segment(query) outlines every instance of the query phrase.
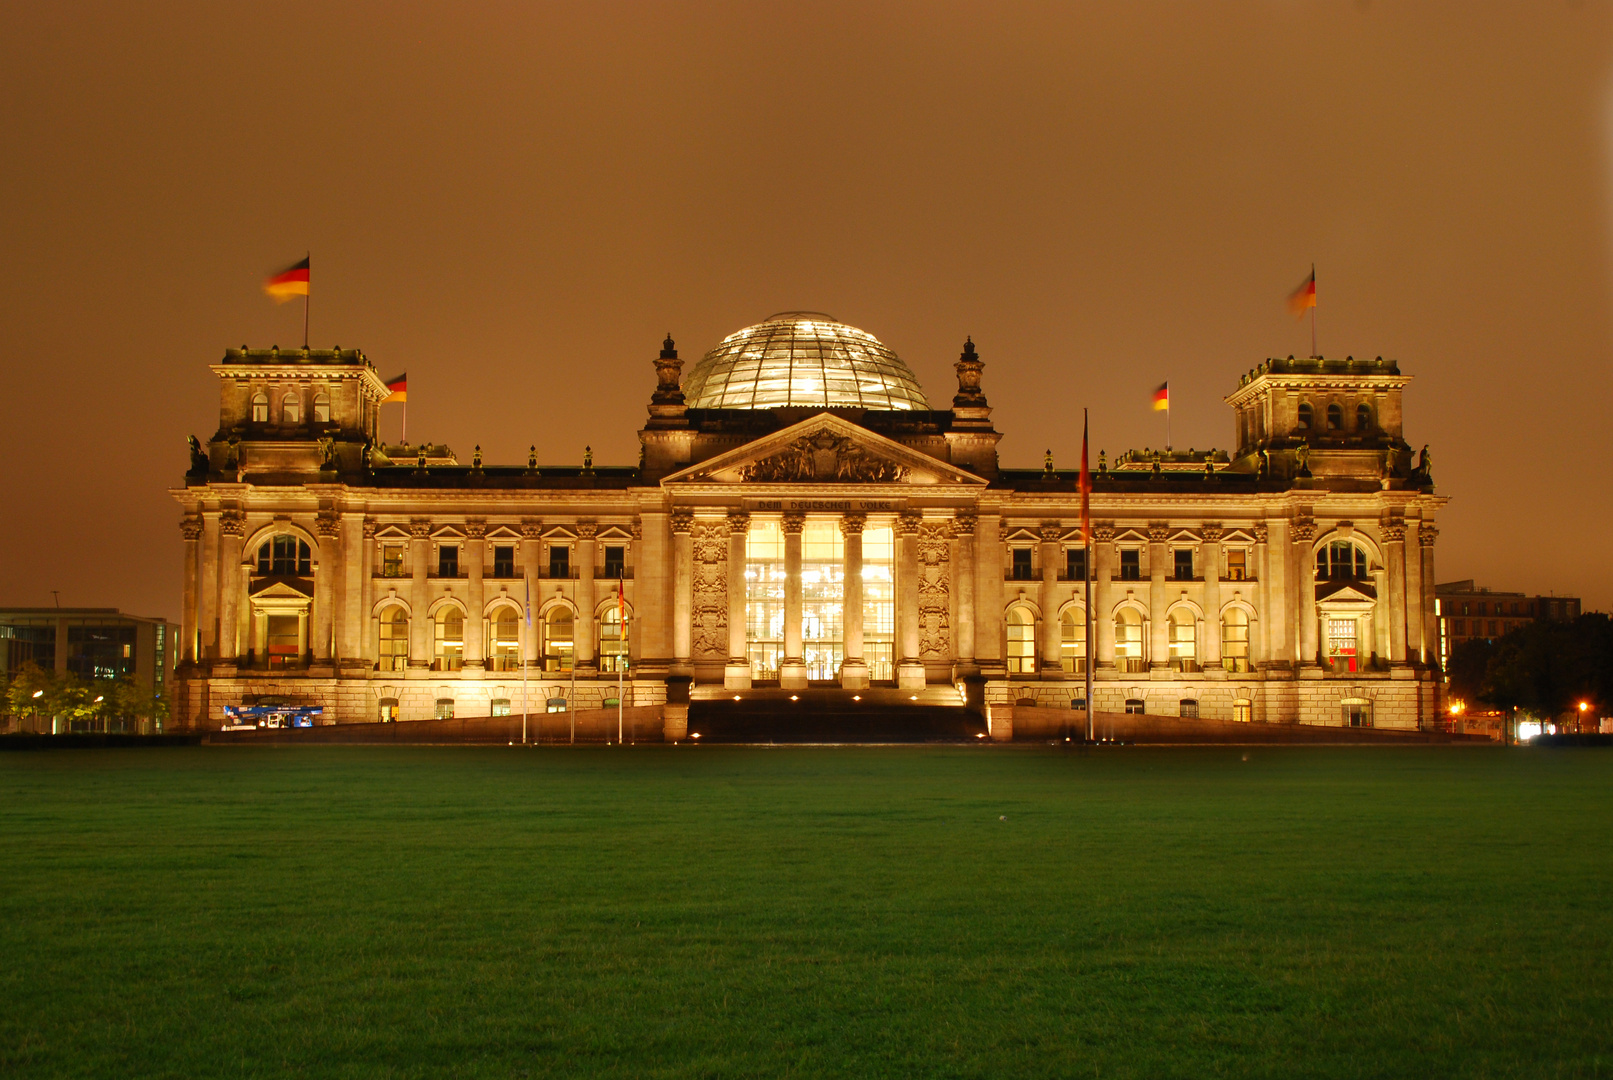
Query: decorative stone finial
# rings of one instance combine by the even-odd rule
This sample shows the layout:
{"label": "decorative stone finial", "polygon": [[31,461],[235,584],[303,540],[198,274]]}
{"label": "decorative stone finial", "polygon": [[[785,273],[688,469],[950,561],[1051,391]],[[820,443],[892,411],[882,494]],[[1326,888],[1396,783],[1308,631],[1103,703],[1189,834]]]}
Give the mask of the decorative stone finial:
{"label": "decorative stone finial", "polygon": [[583,471],[590,474],[593,470],[593,458],[591,446],[585,446],[585,450],[583,458]]}
{"label": "decorative stone finial", "polygon": [[954,399],[954,407],[984,407],[987,399],[980,388],[983,369],[983,363],[979,358],[971,337],[966,337],[965,345],[959,359],[955,365],[958,381],[958,392]]}
{"label": "decorative stone finial", "polygon": [[480,445],[476,444],[473,450],[473,456],[472,469],[479,471],[482,469],[482,453]]}
{"label": "decorative stone finial", "polygon": [[535,473],[537,469],[536,460],[537,462],[535,447],[535,443],[529,447],[529,454],[527,468],[529,473]]}
{"label": "decorative stone finial", "polygon": [[658,380],[657,388],[652,396],[652,405],[671,406],[683,406],[686,400],[680,388],[682,363],[678,356],[674,341],[668,331],[658,358],[654,363],[656,368]]}
{"label": "decorative stone finial", "polygon": [[1045,451],[1044,460],[1044,476],[1051,477],[1054,472],[1054,463],[1053,454],[1050,448]]}
{"label": "decorative stone finial", "polygon": [[676,349],[674,340],[668,332],[664,340],[662,349],[660,355],[662,359],[677,359],[678,355]]}

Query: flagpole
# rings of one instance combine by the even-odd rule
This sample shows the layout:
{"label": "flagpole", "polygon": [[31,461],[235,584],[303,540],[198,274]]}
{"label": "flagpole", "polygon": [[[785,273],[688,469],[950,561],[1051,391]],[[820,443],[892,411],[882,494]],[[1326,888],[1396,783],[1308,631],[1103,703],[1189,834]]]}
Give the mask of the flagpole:
{"label": "flagpole", "polygon": [[[305,306],[305,317],[304,350],[309,349],[309,310],[311,302],[311,288],[304,292]],[[305,259],[311,263],[311,250],[305,254]]]}
{"label": "flagpole", "polygon": [[1082,466],[1083,474],[1081,481],[1083,488],[1083,542],[1085,549],[1084,582],[1085,649],[1084,678],[1087,727],[1086,740],[1090,746],[1094,738],[1092,673],[1094,656],[1093,646],[1095,622],[1092,609],[1091,582],[1093,570],[1093,549],[1090,522],[1090,474],[1087,456],[1088,413],[1083,409],[1083,445]]}
{"label": "flagpole", "polygon": [[523,728],[523,746],[528,744],[528,718],[529,712],[528,689],[528,667],[525,656],[526,650],[525,646],[527,633],[530,626],[530,576],[529,571],[525,575],[525,599],[520,639],[520,651],[519,662],[521,666],[522,678]]}
{"label": "flagpole", "polygon": [[1312,328],[1312,339],[1313,343],[1312,352],[1312,357],[1319,357],[1319,351],[1317,347],[1317,340],[1316,321],[1317,315],[1316,311],[1315,280],[1315,267],[1313,262],[1313,269],[1311,277],[1311,282],[1312,294],[1311,298]]}
{"label": "flagpole", "polygon": [[619,579],[618,598],[618,608],[621,621],[621,641],[624,650],[618,661],[618,745],[623,745],[624,709],[623,697],[626,659],[627,625],[624,598],[624,582]]}

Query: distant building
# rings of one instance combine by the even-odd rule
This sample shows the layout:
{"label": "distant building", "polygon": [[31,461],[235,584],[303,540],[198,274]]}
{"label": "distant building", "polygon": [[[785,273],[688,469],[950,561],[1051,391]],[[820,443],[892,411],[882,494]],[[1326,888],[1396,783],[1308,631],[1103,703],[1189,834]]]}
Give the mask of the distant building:
{"label": "distant building", "polygon": [[1579,598],[1555,596],[1531,596],[1524,593],[1499,591],[1477,587],[1473,578],[1436,585],[1435,604],[1438,622],[1442,666],[1447,665],[1451,651],[1461,642],[1475,638],[1494,640],[1524,624],[1542,619],[1573,619],[1581,613]]}
{"label": "distant building", "polygon": [[124,614],[114,608],[48,608],[0,608],[0,677],[7,685],[20,667],[29,660],[47,670],[62,674],[71,673],[86,679],[114,679],[130,673],[160,696],[169,690],[175,666],[179,627],[165,620]]}
{"label": "distant building", "polygon": [[[1097,708],[1244,720],[1414,728],[1440,719],[1433,594],[1436,496],[1427,463],[1402,437],[1402,392],[1409,379],[1392,359],[1270,358],[1240,377],[1228,398],[1234,451],[1094,452],[1089,568],[1075,470],[1001,468],[978,354],[968,342],[956,364],[957,396],[934,409],[905,363],[872,335],[819,314],[787,312],[728,336],[685,375],[673,341],[664,341],[636,465],[483,464],[479,447],[465,465],[444,445],[382,445],[378,420],[387,385],[358,350],[230,349],[212,369],[221,391],[217,431],[192,445],[191,469],[173,494],[181,507],[185,570],[175,724],[217,727],[225,706],[268,695],[324,708],[327,721],[506,715],[518,706],[525,672],[534,702],[570,694],[583,709],[614,699],[620,681],[633,704],[660,704],[670,679],[693,679],[696,697],[834,687],[849,700],[872,684],[910,691],[973,683],[988,703],[1030,699],[1067,708],[1081,700],[1090,657]],[[1091,572],[1094,640],[1087,642],[1086,577]]]}

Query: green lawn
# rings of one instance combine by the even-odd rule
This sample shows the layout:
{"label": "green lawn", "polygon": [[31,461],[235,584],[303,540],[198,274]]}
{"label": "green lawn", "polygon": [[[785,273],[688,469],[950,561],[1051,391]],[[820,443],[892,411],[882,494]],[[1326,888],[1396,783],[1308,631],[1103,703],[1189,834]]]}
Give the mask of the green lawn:
{"label": "green lawn", "polygon": [[1613,1071],[1613,751],[1456,748],[1121,750],[1066,754],[1044,749],[460,748],[63,750],[0,755],[0,1076],[1353,1076],[1595,1076]]}

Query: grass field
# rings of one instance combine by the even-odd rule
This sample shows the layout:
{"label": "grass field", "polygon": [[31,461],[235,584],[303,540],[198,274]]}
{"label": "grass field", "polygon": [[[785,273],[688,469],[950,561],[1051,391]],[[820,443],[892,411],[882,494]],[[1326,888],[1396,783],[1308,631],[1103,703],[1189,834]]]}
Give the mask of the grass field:
{"label": "grass field", "polygon": [[1084,755],[1032,749],[331,749],[69,750],[0,755],[0,1076],[1272,1076],[1599,1076],[1613,1071],[1613,751],[1456,748],[1112,750]]}

